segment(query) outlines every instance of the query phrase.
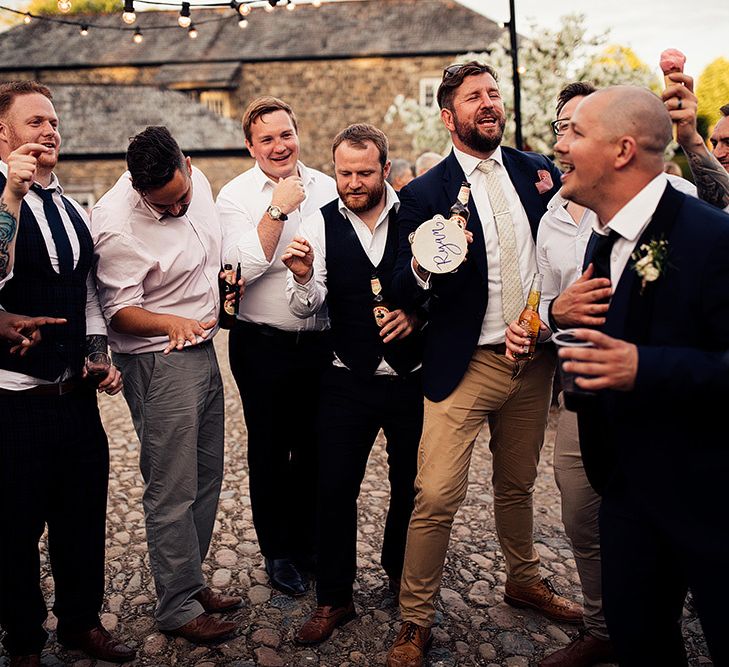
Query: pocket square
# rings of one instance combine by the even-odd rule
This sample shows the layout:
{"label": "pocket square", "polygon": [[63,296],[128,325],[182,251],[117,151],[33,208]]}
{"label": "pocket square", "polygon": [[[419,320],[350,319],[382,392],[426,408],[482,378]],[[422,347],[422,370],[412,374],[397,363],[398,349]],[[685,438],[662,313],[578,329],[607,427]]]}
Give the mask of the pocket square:
{"label": "pocket square", "polygon": [[550,172],[546,170],[538,170],[537,172],[539,179],[535,184],[539,194],[544,194],[550,191],[553,187],[553,181]]}

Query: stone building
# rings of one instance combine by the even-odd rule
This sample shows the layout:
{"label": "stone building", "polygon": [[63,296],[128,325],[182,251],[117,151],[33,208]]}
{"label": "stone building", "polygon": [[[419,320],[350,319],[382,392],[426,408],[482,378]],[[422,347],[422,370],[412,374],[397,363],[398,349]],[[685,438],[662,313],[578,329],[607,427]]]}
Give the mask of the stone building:
{"label": "stone building", "polygon": [[[396,95],[402,94],[432,105],[443,68],[465,51],[483,51],[502,31],[496,23],[452,0],[347,0],[320,5],[299,4],[295,11],[252,9],[244,28],[239,27],[240,16],[231,9],[192,9],[192,18],[198,30],[198,38],[189,40],[183,29],[155,30],[155,26],[176,26],[178,12],[138,12],[136,24],[124,32],[100,27],[125,27],[118,14],[70,19],[89,23],[88,35],[81,35],[77,27],[38,19],[0,34],[0,80],[32,77],[52,87],[59,102],[64,140],[62,176],[71,182],[74,193],[87,192],[94,198],[100,196],[120,172],[127,138],[148,124],[167,124],[198,166],[207,173],[215,190],[250,163],[238,121],[251,99],[269,93],[291,102],[298,116],[304,162],[331,173],[330,144],[335,133],[350,122],[370,122],[383,128],[390,137],[392,155],[415,159],[410,139],[399,122],[385,127],[383,118]],[[142,43],[134,43],[131,38],[136,27],[144,34]]]}

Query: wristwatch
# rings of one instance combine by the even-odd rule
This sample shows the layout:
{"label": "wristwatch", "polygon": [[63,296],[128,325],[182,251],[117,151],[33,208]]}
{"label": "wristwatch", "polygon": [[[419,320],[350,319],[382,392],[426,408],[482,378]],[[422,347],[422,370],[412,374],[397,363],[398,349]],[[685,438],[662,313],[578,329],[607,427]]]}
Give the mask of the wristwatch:
{"label": "wristwatch", "polygon": [[281,209],[281,208],[275,205],[270,205],[266,211],[273,220],[285,222],[289,218]]}

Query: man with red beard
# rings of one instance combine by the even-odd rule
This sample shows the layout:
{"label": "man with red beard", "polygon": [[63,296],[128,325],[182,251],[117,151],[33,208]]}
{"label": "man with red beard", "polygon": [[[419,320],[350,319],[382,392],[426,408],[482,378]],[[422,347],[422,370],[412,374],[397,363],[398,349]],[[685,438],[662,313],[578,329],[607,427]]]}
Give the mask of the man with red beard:
{"label": "man with red beard", "polygon": [[[455,149],[446,159],[401,190],[400,251],[394,277],[395,295],[406,308],[427,293],[431,294],[428,326],[425,330],[423,370],[425,418],[418,460],[415,507],[409,527],[400,601],[403,624],[386,662],[389,667],[420,667],[431,639],[431,629],[453,518],[467,492],[470,461],[474,442],[487,419],[491,433],[495,522],[506,565],[505,602],[520,607],[532,607],[555,621],[581,623],[582,607],[558,595],[548,580],[541,578],[539,557],[534,547],[532,494],[548,413],[555,360],[553,351],[539,347],[530,361],[513,361],[505,357],[504,325],[516,318],[524,305],[532,275],[536,272],[535,236],[539,222],[559,184],[559,171],[546,157],[500,147],[505,121],[505,112],[493,67],[474,61],[446,67],[437,96],[443,122],[450,133]],[[437,214],[447,214],[464,180],[471,182],[468,228],[473,234],[468,260],[455,274],[429,275],[412,256],[408,236],[419,224]]]}
{"label": "man with red beard", "polygon": [[391,495],[385,528],[381,561],[393,593],[399,591],[408,523],[413,505],[417,449],[422,427],[421,350],[414,318],[396,306],[391,289],[392,271],[398,250],[397,195],[386,179],[390,170],[387,136],[371,125],[354,124],[339,133],[333,143],[333,154],[338,197],[303,222],[302,233],[289,244],[282,258],[289,270],[287,289],[292,314],[304,319],[319,311],[327,299],[335,359],[325,372],[320,399],[318,442],[319,475],[317,489],[317,609],[294,636],[298,644],[317,644],[327,639],[335,628],[356,616],[352,595],[356,572],[357,499],[371,448],[381,427],[386,435]]}

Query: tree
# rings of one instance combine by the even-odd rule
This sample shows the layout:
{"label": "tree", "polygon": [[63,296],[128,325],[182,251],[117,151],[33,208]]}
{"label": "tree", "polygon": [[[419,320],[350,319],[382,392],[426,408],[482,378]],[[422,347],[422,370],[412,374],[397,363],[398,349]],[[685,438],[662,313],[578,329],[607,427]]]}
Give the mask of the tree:
{"label": "tree", "polygon": [[707,118],[709,126],[713,126],[721,117],[720,107],[729,103],[729,60],[719,57],[710,63],[702,72],[698,78],[696,88],[698,99],[698,114]]}
{"label": "tree", "polygon": [[57,0],[31,0],[25,10],[36,15],[55,15],[94,14],[118,12],[121,6],[120,0],[72,0],[71,9],[68,13],[62,13],[58,7]]}
{"label": "tree", "polygon": [[[557,94],[567,82],[587,79],[599,88],[619,83],[640,85],[656,89],[659,82],[648,66],[639,59],[631,49],[617,45],[606,46],[608,33],[587,38],[584,15],[574,14],[563,17],[557,32],[531,25],[530,39],[521,38],[519,49],[519,63],[526,71],[521,75],[522,129],[524,140],[530,150],[550,153],[554,142],[549,123],[553,118]],[[402,121],[406,132],[413,136],[413,147],[419,151],[427,149],[445,153],[450,144],[450,137],[440,121],[437,107],[422,107],[414,100],[399,95],[394,101],[385,118],[386,122]],[[492,64],[500,75],[499,83],[507,113],[507,122],[504,138],[506,145],[514,140],[514,119],[508,113],[513,106],[513,92],[509,36],[504,32],[499,40],[490,45],[487,53],[467,53],[456,59],[457,63],[475,59]]]}

